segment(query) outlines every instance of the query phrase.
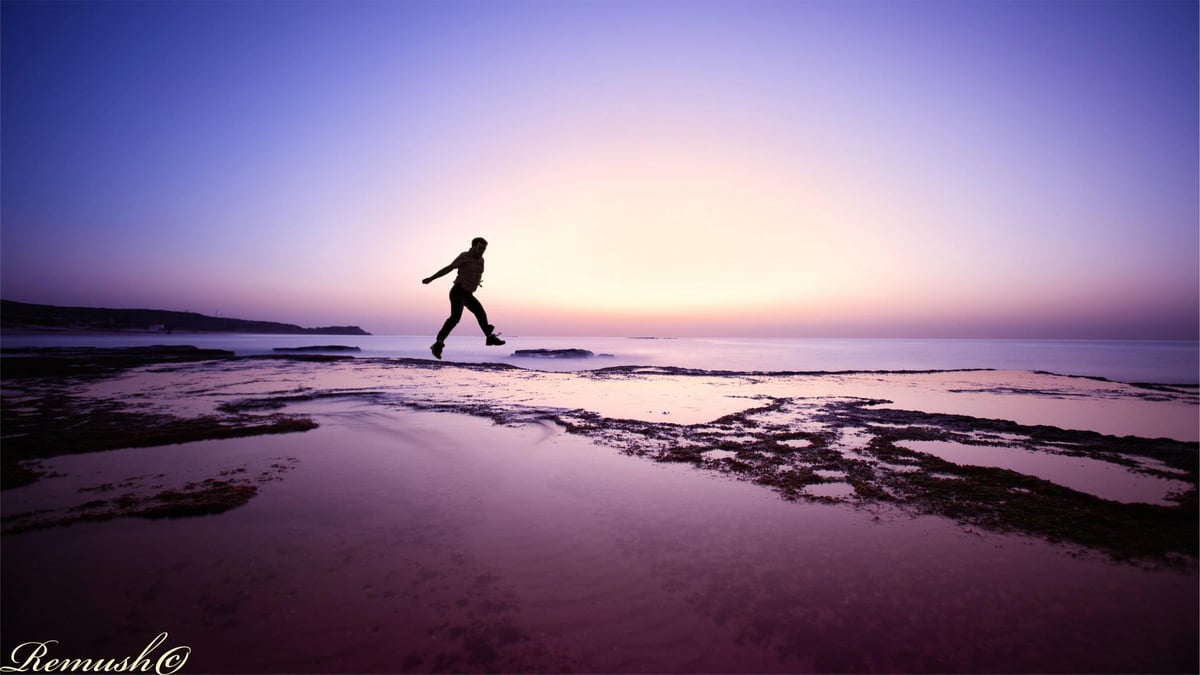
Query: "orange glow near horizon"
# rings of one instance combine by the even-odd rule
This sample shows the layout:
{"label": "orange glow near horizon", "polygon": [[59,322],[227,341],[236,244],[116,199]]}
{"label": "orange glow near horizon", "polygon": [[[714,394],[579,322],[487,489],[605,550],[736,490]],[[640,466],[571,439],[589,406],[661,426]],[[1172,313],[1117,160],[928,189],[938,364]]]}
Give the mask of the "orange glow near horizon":
{"label": "orange glow near horizon", "polygon": [[482,196],[443,215],[439,221],[481,224],[490,241],[487,295],[499,303],[536,304],[546,313],[573,312],[706,318],[748,312],[758,314],[801,308],[831,310],[875,283],[859,270],[878,265],[882,249],[867,230],[871,214],[851,213],[837,204],[848,200],[838,190],[802,174],[802,168],[779,165],[773,156],[745,157],[737,146],[679,147],[642,143],[629,146],[599,144],[556,164],[514,167],[479,192]]}

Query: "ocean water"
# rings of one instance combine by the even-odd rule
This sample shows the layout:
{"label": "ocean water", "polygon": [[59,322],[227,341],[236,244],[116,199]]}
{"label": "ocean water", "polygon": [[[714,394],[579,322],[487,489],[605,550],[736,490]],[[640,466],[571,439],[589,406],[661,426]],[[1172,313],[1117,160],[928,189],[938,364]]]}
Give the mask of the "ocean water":
{"label": "ocean water", "polygon": [[[1035,370],[1075,376],[1099,377],[1122,382],[1173,384],[1200,384],[1200,341],[917,339],[740,338],[507,337],[508,345],[485,348],[482,336],[468,335],[449,338],[443,357],[447,362],[504,363],[537,370],[570,371],[629,365],[736,371],[873,371],[966,369]],[[277,347],[340,345],[359,347],[358,358],[431,358],[428,336],[367,336],[199,334],[131,334],[97,335],[38,334],[0,336],[0,347],[92,346],[113,347],[167,344],[231,350],[240,355],[271,353]],[[582,348],[598,355],[587,359],[558,359],[514,357],[515,349],[563,349]]]}

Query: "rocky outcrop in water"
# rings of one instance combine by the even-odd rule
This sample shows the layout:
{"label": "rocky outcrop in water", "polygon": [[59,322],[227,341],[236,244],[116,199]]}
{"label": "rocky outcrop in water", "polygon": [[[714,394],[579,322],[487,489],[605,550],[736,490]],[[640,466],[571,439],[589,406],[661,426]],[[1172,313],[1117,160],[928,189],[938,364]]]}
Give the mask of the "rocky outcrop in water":
{"label": "rocky outcrop in water", "polygon": [[524,349],[516,350],[513,354],[514,357],[568,359],[592,358],[596,355],[588,350],[577,348],[572,348],[568,349]]}
{"label": "rocky outcrop in water", "polygon": [[355,346],[333,345],[314,345],[316,346],[293,347],[277,347],[273,348],[273,352],[289,352],[293,353],[300,352],[359,352],[362,348]]}

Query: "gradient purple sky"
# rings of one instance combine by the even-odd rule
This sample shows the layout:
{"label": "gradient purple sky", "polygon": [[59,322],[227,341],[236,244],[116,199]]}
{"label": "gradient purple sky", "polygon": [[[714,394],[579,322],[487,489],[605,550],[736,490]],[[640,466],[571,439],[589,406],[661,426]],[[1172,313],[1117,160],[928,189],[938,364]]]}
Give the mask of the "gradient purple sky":
{"label": "gradient purple sky", "polygon": [[1200,20],[1196,2],[776,2],[760,1],[356,2],[1,2],[0,293],[6,299],[52,304],[173,309],[311,325],[356,324],[374,333],[432,334],[444,319],[449,279],[419,284],[482,234],[492,242],[481,300],[507,335],[637,335],[947,337],[1197,338],[1200,333]]}

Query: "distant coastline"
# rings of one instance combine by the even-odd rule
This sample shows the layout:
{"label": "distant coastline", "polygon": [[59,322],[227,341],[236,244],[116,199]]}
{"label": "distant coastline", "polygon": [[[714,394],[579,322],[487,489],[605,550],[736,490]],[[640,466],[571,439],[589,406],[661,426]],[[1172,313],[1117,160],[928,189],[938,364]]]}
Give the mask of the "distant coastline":
{"label": "distant coastline", "polygon": [[365,336],[371,334],[356,326],[333,326],[306,328],[292,324],[209,316],[197,313],[149,309],[127,309],[55,306],[0,300],[0,330],[7,334],[22,333],[124,333],[147,334],[198,333],[352,335]]}

